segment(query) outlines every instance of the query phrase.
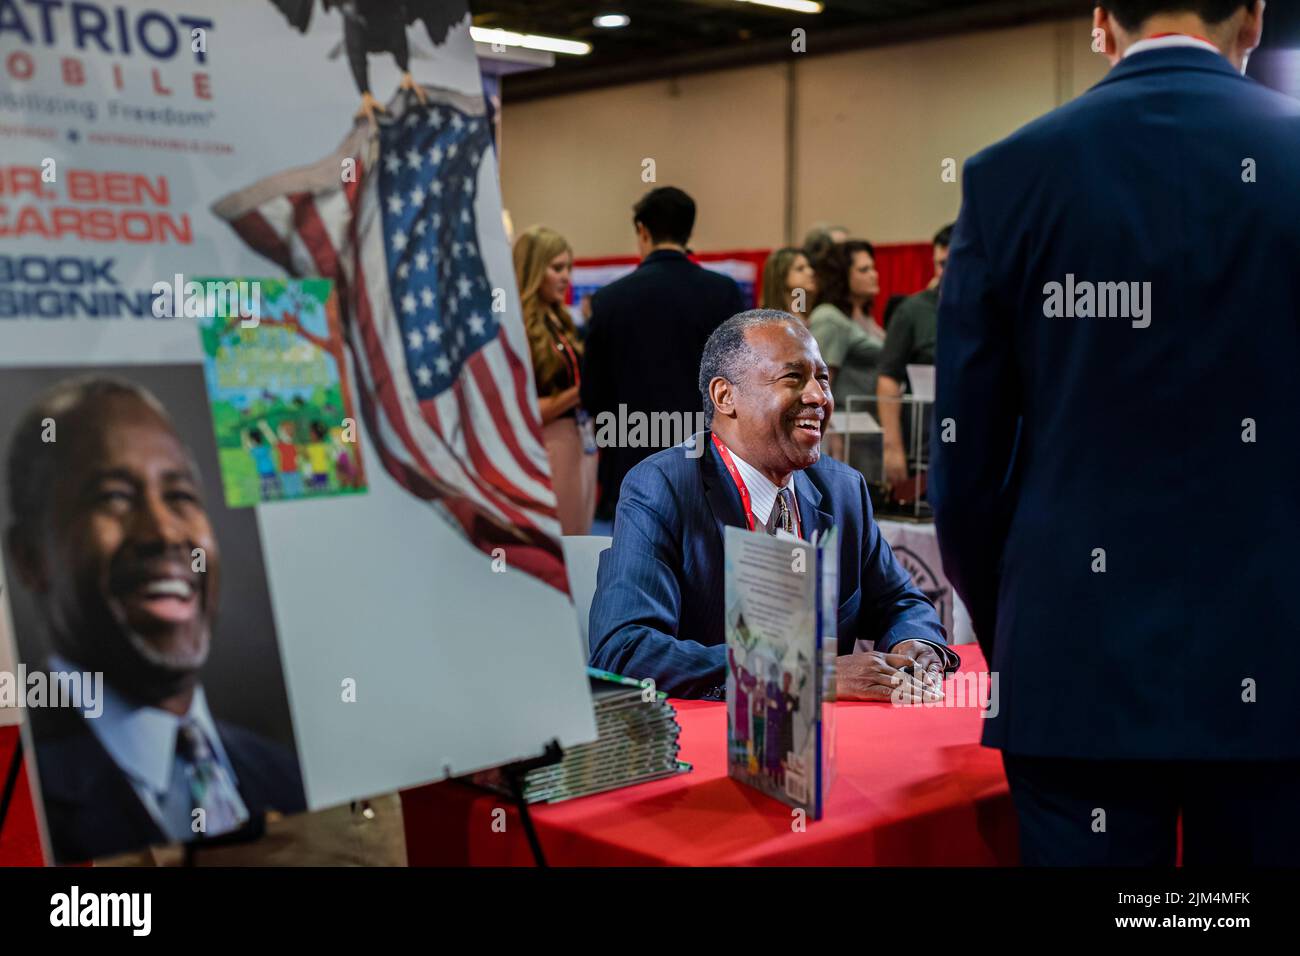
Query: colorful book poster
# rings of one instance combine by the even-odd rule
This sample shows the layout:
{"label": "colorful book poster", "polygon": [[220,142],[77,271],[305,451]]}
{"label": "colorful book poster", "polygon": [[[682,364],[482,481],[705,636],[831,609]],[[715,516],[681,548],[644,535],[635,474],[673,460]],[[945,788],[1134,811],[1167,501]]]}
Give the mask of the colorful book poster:
{"label": "colorful book poster", "polygon": [[727,527],[725,541],[725,595],[727,655],[728,763],[730,776],[792,806],[804,809],[813,820],[821,818],[832,771],[834,666],[837,643],[836,603],[838,572],[834,529],[815,543]]}
{"label": "colorful book poster", "polygon": [[366,480],[357,437],[356,412],[343,362],[343,340],[331,279],[204,280],[207,290],[232,283],[240,290],[250,289],[239,301],[210,295],[200,323],[206,381],[227,505],[231,507],[365,492]]}

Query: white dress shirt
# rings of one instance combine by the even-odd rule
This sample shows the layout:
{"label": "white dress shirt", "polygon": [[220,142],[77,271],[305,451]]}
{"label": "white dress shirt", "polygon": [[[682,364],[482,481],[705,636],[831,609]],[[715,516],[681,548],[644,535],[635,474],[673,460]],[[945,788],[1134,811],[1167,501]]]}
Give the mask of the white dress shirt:
{"label": "white dress shirt", "polygon": [[[174,765],[177,758],[177,735],[183,720],[192,719],[202,730],[218,764],[228,779],[236,807],[247,818],[247,811],[238,795],[238,781],[224,748],[201,686],[196,687],[188,713],[183,718],[160,708],[140,704],[124,696],[105,681],[102,686],[102,713],[97,717],[86,717],[86,723],[117,766],[126,776],[135,792],[160,829],[174,840],[192,839],[193,832],[173,832],[162,805],[171,785]],[[51,672],[76,672],[79,667],[56,655],[50,655]]]}
{"label": "white dress shirt", "polygon": [[[749,493],[751,510],[757,523],[755,530],[764,530],[769,519],[778,493],[782,488],[790,488],[795,497],[795,514],[798,518],[797,490],[794,485],[795,477],[799,472],[792,472],[783,486],[778,487],[760,471],[745,461],[729,448],[734,463]],[[798,520],[797,524],[799,531],[803,532],[802,521]]]}
{"label": "white dress shirt", "polygon": [[[749,493],[751,507],[756,523],[756,530],[763,530],[769,518],[780,488],[758,470],[738,456],[734,451],[727,448]],[[912,638],[915,642],[929,645],[944,662],[946,670],[955,670],[959,660],[951,650],[940,644],[922,639]],[[794,494],[795,514],[799,531],[805,537],[803,523],[798,511],[798,493],[794,484],[796,480],[809,481],[807,477],[796,471],[792,473],[783,487],[789,487]],[[858,640],[855,646],[855,652],[869,652],[875,646],[873,641]]]}
{"label": "white dress shirt", "polygon": [[1132,55],[1151,50],[1178,47],[1188,47],[1201,48],[1222,56],[1222,51],[1216,46],[1208,41],[1201,38],[1183,34],[1175,34],[1156,38],[1144,39],[1134,43],[1125,52],[1122,58],[1126,59]]}

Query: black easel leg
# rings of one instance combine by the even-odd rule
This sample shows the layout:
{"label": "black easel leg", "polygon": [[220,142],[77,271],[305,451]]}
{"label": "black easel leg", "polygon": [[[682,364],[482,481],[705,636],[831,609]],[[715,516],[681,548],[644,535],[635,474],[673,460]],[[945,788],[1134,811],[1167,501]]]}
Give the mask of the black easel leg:
{"label": "black easel leg", "polygon": [[3,833],[4,826],[16,786],[23,759],[23,741],[20,733],[17,738],[11,762],[6,774],[3,791],[0,795],[0,833]]}
{"label": "black easel leg", "polygon": [[531,815],[528,802],[524,797],[522,780],[518,775],[510,774],[510,780],[512,793],[519,809],[522,825],[536,864],[540,869],[548,867]]}

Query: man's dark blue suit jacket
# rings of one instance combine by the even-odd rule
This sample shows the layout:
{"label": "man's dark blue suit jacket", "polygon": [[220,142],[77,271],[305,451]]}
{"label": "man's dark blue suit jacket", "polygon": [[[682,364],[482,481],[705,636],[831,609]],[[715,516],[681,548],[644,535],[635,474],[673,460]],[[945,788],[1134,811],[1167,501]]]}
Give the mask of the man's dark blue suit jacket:
{"label": "man's dark blue suit jacket", "polygon": [[[1208,49],[1172,48],[1136,53],[1085,94],[966,162],[963,204],[941,290],[937,360],[937,395],[930,490],[946,572],[970,610],[977,634],[999,678],[1000,712],[986,723],[985,742],[1020,755],[1083,758],[1300,759],[1300,700],[1292,671],[1300,630],[1296,566],[1300,537],[1300,104],[1244,78]],[[1044,315],[1046,284],[1150,281],[1150,325],[1142,329],[1126,318],[1050,318]]]}
{"label": "man's dark blue suit jacket", "polygon": [[[66,707],[29,710],[37,753],[37,766],[50,839],[56,863],[71,863],[109,856],[170,842],[142,804],[126,774],[116,764],[77,711]],[[293,814],[305,810],[306,802],[297,762],[291,753],[251,731],[217,720],[221,743],[234,771],[242,801],[254,817],[270,810]]]}
{"label": "man's dark blue suit jacket", "polygon": [[[684,446],[662,450],[636,466],[625,478],[617,509],[612,547],[600,556],[597,587],[589,618],[590,664],[636,679],[652,678],[659,689],[678,697],[698,697],[725,682],[726,652],[724,629],[724,526],[746,527],[739,493],[706,432],[694,437],[706,450],[698,458],[689,457]],[[820,530],[838,527],[840,586],[838,625],[839,654],[853,653],[857,639],[874,640],[876,650],[887,650],[903,640],[918,639],[945,645],[945,634],[932,605],[914,585],[875,525],[865,481],[860,473],[824,455],[816,465],[795,474],[795,490],[805,539]]]}

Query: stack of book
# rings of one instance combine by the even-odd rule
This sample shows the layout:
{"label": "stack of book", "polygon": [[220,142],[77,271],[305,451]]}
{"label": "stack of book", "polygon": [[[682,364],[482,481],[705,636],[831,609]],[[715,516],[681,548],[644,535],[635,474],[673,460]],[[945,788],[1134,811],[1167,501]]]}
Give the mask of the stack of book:
{"label": "stack of book", "polygon": [[524,796],[528,803],[557,802],[659,779],[690,771],[691,766],[678,760],[680,730],[675,709],[667,700],[667,695],[632,679],[589,668],[588,672],[598,732],[596,741],[567,749],[560,763],[534,770],[524,777]]}

